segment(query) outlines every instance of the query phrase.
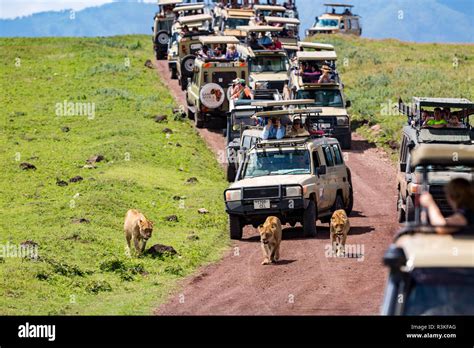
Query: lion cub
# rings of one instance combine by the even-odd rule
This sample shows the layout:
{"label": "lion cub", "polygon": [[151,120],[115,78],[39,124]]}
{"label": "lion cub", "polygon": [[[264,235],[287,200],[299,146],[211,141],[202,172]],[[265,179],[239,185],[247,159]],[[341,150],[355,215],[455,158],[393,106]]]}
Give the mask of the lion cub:
{"label": "lion cub", "polygon": [[278,218],[273,216],[269,216],[266,220],[264,224],[259,226],[258,229],[261,239],[261,245],[264,257],[264,262],[263,260],[262,265],[266,265],[278,261],[280,252],[280,245],[282,237],[282,231],[281,222]]}
{"label": "lion cub", "polygon": [[333,255],[340,256],[345,256],[345,247],[346,239],[350,229],[350,225],[349,220],[345,211],[341,209],[335,211],[331,217],[330,228],[330,239],[331,239]]}
{"label": "lion cub", "polygon": [[133,240],[135,248],[138,254],[143,253],[146,245],[147,240],[151,237],[153,229],[153,222],[149,220],[141,213],[137,210],[131,208],[127,213],[125,218],[124,227],[125,235],[128,247],[128,251],[130,252],[131,244],[131,240]]}

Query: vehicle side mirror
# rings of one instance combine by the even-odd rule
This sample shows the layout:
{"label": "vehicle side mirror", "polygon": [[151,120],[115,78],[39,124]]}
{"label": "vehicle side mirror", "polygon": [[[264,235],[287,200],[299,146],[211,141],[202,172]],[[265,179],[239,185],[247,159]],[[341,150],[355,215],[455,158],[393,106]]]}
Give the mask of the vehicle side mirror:
{"label": "vehicle side mirror", "polygon": [[415,148],[416,145],[414,141],[412,140],[411,140],[408,145],[409,150],[413,150],[411,149]]}
{"label": "vehicle side mirror", "polygon": [[346,106],[345,104],[346,108],[352,107],[351,106],[351,102],[352,101],[348,100],[346,102]]}
{"label": "vehicle side mirror", "polygon": [[400,163],[400,172],[405,172],[406,170],[406,163]]}
{"label": "vehicle side mirror", "polygon": [[318,167],[317,171],[318,175],[325,175],[327,171],[327,169],[326,165],[320,165],[322,166]]}

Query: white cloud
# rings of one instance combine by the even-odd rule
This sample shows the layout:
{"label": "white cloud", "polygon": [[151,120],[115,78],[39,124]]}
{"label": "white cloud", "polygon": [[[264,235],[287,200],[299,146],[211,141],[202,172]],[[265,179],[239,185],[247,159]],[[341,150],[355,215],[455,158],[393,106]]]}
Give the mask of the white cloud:
{"label": "white cloud", "polygon": [[[73,9],[78,11],[88,7],[101,5],[107,3],[113,2],[115,0],[81,0],[83,1],[58,0],[0,0],[0,18],[13,18],[21,16],[25,16],[44,11],[58,11],[66,9]],[[145,0],[141,2],[156,2],[156,0]]]}

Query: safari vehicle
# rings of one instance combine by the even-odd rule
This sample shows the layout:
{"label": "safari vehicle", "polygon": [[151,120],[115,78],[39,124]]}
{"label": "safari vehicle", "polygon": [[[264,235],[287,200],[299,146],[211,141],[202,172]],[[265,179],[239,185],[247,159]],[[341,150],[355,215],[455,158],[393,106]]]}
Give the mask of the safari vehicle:
{"label": "safari vehicle", "polygon": [[266,20],[269,17],[293,18],[299,18],[297,8],[295,2],[291,0],[287,2],[287,6],[274,5],[266,4],[268,5],[262,4],[255,4],[253,7],[255,11],[255,17],[259,17],[263,15]]}
{"label": "safari vehicle", "polygon": [[154,19],[154,25],[152,29],[153,33],[153,37],[152,37],[156,59],[161,60],[166,58],[171,34],[171,29],[175,19],[175,16],[173,12],[173,8],[177,5],[182,3],[184,0],[158,0],[159,11],[155,14]]}
{"label": "safari vehicle", "polygon": [[227,173],[227,179],[230,183],[235,180],[237,170],[243,157],[244,153],[254,145],[260,137],[261,133],[261,129],[255,127],[257,122],[253,117],[256,113],[261,111],[280,110],[284,108],[295,107],[302,107],[313,104],[313,100],[281,100],[281,96],[277,90],[271,91],[255,90],[253,100],[239,100],[235,102],[234,107],[231,106],[227,121],[226,133]]}
{"label": "safari vehicle", "polygon": [[[353,14],[352,11],[353,5],[339,4],[324,4],[327,8],[324,14],[315,18],[315,22],[312,28],[308,29],[306,32],[306,36],[311,36],[321,34],[335,34],[333,33],[350,34],[360,36],[362,32],[360,20],[360,16]],[[339,8],[343,12],[338,12]]]}
{"label": "safari vehicle", "polygon": [[[407,224],[395,238],[394,242],[385,253],[383,260],[390,271],[380,314],[390,315],[472,315],[474,311],[474,301],[471,295],[474,291],[474,226],[461,227],[457,226],[447,227],[453,229],[452,234],[435,234],[436,226],[430,225],[426,216],[419,208],[416,212],[416,223]],[[462,164],[471,168],[471,181],[474,165],[474,148],[467,145],[423,144],[414,150],[410,162],[411,167],[420,168],[422,179],[422,187],[428,189],[432,168],[440,166],[451,166],[453,162],[452,151],[451,147],[457,147],[459,159]]]}
{"label": "safari vehicle", "polygon": [[230,36],[234,36],[240,39],[243,39],[244,35],[237,27],[242,26],[247,26],[254,15],[254,11],[252,9],[248,8],[235,9],[231,8],[221,10],[220,16],[216,18],[215,24],[216,30],[220,32],[223,35]]}
{"label": "safari vehicle", "polygon": [[[188,109],[188,117],[194,120],[197,128],[203,128],[206,124],[211,127],[210,120],[218,118],[219,122],[224,121],[229,110],[229,101],[227,97],[228,88],[232,85],[232,81],[238,78],[245,80],[248,84],[248,63],[241,61],[227,60],[224,58],[202,58],[200,57],[195,60],[193,77],[189,79],[189,83],[186,94]],[[199,38],[201,44],[211,47],[218,45],[236,44],[240,41],[235,37],[229,36],[209,36]]]}
{"label": "safari vehicle", "polygon": [[[197,52],[201,50],[202,45],[199,39],[201,36],[214,35],[214,33],[210,27],[211,15],[194,15],[180,18],[177,23],[177,27],[174,29],[177,36],[176,41],[175,48],[169,51],[176,52],[176,57],[170,57],[169,66],[173,76],[174,74],[178,80],[182,90],[186,90],[188,78],[192,77],[193,74],[194,62]],[[185,25],[186,25],[192,30],[188,33],[184,34],[179,29]],[[174,60],[176,64],[170,65]],[[175,68],[175,74],[173,71]],[[193,30],[195,28],[198,30]]]}
{"label": "safari vehicle", "polygon": [[174,13],[176,18],[181,18],[186,16],[201,15],[206,14],[207,9],[204,3],[200,2],[202,3],[186,3],[182,5],[178,6],[176,6],[173,10]]}
{"label": "safari vehicle", "polygon": [[[338,141],[332,138],[320,137],[300,137],[298,138],[285,138],[278,140],[258,140],[248,151],[238,170],[236,181],[224,192],[226,211],[229,215],[229,229],[231,239],[241,239],[243,227],[249,224],[257,228],[270,215],[279,217],[283,224],[289,223],[293,227],[298,222],[302,223],[305,235],[316,236],[316,221],[329,222],[333,211],[344,208],[349,214],[352,209],[353,201],[350,169],[345,165]],[[289,113],[287,109],[279,111],[266,111],[257,113],[255,117],[286,117]],[[292,117],[300,117],[307,110],[293,110]],[[260,132],[263,130],[255,128],[254,132]]]}
{"label": "safari vehicle", "polygon": [[277,34],[283,29],[271,26],[244,26],[237,28],[246,34],[245,44],[238,45],[238,50],[242,58],[248,62],[250,71],[249,83],[250,88],[255,89],[278,89],[281,94],[285,85],[288,84],[289,76],[289,61],[287,53],[284,49],[273,50],[269,49],[253,49],[249,44],[250,38],[252,34],[267,36],[268,33]]}
{"label": "safari vehicle", "polygon": [[[446,148],[446,160],[451,161],[454,153],[458,153],[459,147],[464,146],[474,150],[474,145],[472,141],[472,128],[469,122],[469,115],[474,112],[474,104],[467,99],[449,98],[426,98],[414,97],[411,108],[400,100],[399,107],[400,112],[406,115],[408,120],[402,131],[397,177],[397,187],[398,193],[397,204],[398,222],[413,222],[415,218],[415,206],[420,188],[420,175],[419,168],[409,165],[413,150],[421,146],[427,149],[426,151],[438,149],[439,144],[444,144]],[[455,177],[465,177],[472,180],[472,168],[459,161],[445,166],[433,166],[429,168],[428,186],[430,192],[440,207],[443,214],[448,216],[452,212],[444,196],[442,186]],[[452,114],[457,116],[462,121],[455,127],[448,125],[443,128],[434,128],[423,126],[422,113],[438,107],[443,108],[450,108]]]}

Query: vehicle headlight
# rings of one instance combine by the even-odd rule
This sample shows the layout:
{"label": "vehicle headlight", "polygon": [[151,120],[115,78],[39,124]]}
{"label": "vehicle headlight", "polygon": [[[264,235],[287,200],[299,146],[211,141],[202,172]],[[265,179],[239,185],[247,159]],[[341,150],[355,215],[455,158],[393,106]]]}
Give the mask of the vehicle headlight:
{"label": "vehicle headlight", "polygon": [[348,117],[344,116],[342,117],[337,117],[337,125],[340,126],[345,126],[349,125],[349,121]]}
{"label": "vehicle headlight", "polygon": [[226,191],[226,201],[237,201],[241,200],[241,190],[239,189],[237,190],[232,190]]}
{"label": "vehicle headlight", "polygon": [[286,187],[286,195],[284,196],[290,197],[301,196],[302,194],[302,192],[301,187],[297,186],[293,186],[289,187]]}

